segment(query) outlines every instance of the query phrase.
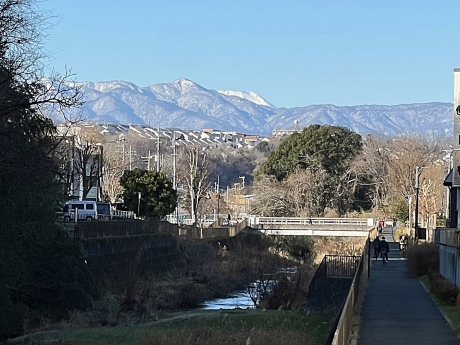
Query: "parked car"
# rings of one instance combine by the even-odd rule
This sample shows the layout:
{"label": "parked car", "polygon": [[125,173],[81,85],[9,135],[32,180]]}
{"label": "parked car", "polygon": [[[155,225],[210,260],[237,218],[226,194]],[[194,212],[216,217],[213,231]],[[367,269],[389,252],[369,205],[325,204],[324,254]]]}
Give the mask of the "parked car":
{"label": "parked car", "polygon": [[78,220],[83,220],[90,221],[98,219],[97,210],[97,205],[95,201],[77,200],[69,201],[64,205],[63,213],[65,221],[75,220],[75,214],[77,213]]}
{"label": "parked car", "polygon": [[97,202],[97,219],[103,219],[107,220],[112,218],[112,213],[111,204],[107,202]]}

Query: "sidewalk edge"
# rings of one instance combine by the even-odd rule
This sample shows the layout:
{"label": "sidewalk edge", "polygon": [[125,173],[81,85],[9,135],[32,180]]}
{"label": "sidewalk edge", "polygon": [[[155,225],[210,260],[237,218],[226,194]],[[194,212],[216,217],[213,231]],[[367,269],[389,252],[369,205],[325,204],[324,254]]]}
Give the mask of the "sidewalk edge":
{"label": "sidewalk edge", "polygon": [[[453,330],[455,331],[455,328],[452,322],[448,316],[447,315],[433,298],[432,294],[430,292],[424,284],[419,280],[419,282],[427,293],[431,296],[430,297],[436,305],[438,309],[444,318],[448,323]],[[458,336],[457,336],[458,338],[460,337]]]}

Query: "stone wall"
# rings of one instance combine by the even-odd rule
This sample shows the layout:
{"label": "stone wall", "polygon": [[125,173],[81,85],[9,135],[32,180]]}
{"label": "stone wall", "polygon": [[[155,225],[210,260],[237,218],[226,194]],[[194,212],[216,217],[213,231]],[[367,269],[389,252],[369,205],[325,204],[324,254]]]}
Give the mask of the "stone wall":
{"label": "stone wall", "polygon": [[170,234],[154,234],[123,237],[105,237],[80,240],[84,255],[81,261],[82,272],[77,279],[86,279],[85,284],[89,285],[93,296],[99,297],[109,293],[118,294],[122,293],[136,280],[147,272],[157,274],[180,268],[183,265],[175,235]]}

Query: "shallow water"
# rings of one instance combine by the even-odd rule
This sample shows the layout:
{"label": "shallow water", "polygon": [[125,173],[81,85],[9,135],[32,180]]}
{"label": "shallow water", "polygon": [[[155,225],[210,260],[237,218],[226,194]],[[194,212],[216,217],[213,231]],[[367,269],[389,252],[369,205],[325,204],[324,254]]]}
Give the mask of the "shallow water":
{"label": "shallow water", "polygon": [[200,309],[207,310],[230,309],[240,308],[245,309],[250,308],[254,308],[254,305],[247,292],[243,291],[238,291],[233,293],[233,294],[226,298],[221,299],[217,299],[206,301]]}
{"label": "shallow water", "polygon": [[[209,300],[204,302],[200,309],[205,310],[234,309],[239,308],[243,309],[254,308],[254,304],[246,290],[242,290],[240,291],[236,291],[226,298]],[[267,277],[273,277],[262,282],[258,280],[254,283],[250,284],[249,288],[251,291],[251,295],[256,296],[258,300],[257,303],[260,303],[259,299],[262,292],[263,291],[271,293],[273,286],[277,283],[276,279],[272,279],[278,274],[293,274],[297,272],[297,267],[289,267],[287,268],[279,268],[275,274],[266,274]]]}

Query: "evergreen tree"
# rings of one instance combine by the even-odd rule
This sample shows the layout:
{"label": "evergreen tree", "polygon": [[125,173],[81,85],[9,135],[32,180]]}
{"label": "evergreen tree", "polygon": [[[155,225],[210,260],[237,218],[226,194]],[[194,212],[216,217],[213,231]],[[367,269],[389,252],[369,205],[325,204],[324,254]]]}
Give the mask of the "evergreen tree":
{"label": "evergreen tree", "polygon": [[[308,212],[319,216],[323,215],[327,209],[335,210],[338,215],[342,215],[349,211],[371,205],[366,201],[366,193],[359,181],[364,181],[353,168],[352,163],[362,150],[362,139],[360,135],[344,127],[324,125],[311,125],[301,132],[295,133],[283,140],[277,149],[271,152],[267,160],[261,166],[256,175],[258,181],[262,181],[262,175],[274,176],[289,195],[297,186],[291,186],[292,182],[289,178],[302,171],[309,172],[304,177],[310,179],[318,193],[303,192],[302,197],[304,204],[311,205]],[[358,202],[355,198],[364,198]]]}
{"label": "evergreen tree", "polygon": [[125,206],[132,210],[139,216],[144,216],[159,220],[169,214],[173,213],[177,205],[177,192],[173,188],[172,184],[164,173],[137,169],[131,171],[125,171],[120,180],[120,184],[124,188],[123,197]]}

